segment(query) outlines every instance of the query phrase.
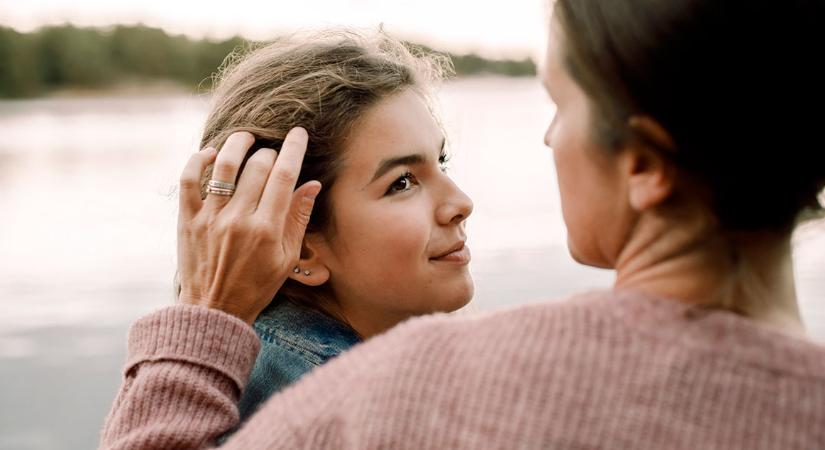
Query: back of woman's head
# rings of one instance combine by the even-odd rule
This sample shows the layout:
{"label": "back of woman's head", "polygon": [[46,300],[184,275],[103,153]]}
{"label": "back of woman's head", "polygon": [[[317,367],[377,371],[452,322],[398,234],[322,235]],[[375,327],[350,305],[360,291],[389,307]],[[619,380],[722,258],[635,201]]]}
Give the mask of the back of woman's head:
{"label": "back of woman's head", "polygon": [[563,30],[565,66],[592,100],[596,133],[606,148],[617,148],[625,140],[634,138],[634,129],[627,124],[632,115],[647,115],[663,126],[676,146],[662,150],[693,183],[707,193],[707,201],[724,231],[789,231],[805,211],[822,212],[816,197],[825,186],[825,146],[821,134],[825,93],[825,72],[818,59],[825,53],[824,0],[791,0],[780,2],[761,0],[556,0],[553,14]]}
{"label": "back of woman's head", "polygon": [[[328,30],[294,35],[263,46],[229,62],[219,73],[200,148],[210,147],[219,148],[234,131],[249,131],[258,139],[252,150],[261,147],[278,149],[290,128],[300,126],[308,130],[309,142],[298,184],[311,180],[321,181],[323,189],[316,199],[307,232],[333,233],[334,229],[333,205],[329,202],[329,193],[334,184],[344,156],[342,148],[349,131],[366,111],[381,100],[406,89],[414,89],[427,98],[433,83],[449,73],[448,59],[432,54],[415,54],[402,43],[383,32],[365,33],[349,30]],[[317,290],[289,280],[277,295],[297,300],[312,300],[322,295],[323,287]],[[211,166],[202,179],[202,194],[205,198],[205,184],[211,175]]]}

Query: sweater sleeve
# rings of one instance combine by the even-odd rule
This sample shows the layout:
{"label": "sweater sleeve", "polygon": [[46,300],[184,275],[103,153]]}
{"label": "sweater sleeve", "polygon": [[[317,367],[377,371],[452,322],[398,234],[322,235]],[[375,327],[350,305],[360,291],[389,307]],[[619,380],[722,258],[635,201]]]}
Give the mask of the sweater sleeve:
{"label": "sweater sleeve", "polygon": [[[440,388],[443,383],[459,377],[444,377],[442,372],[455,355],[446,351],[453,336],[414,326],[413,320],[394,328],[392,333],[359,345],[315,370],[267,401],[221,448],[234,449],[326,449],[421,448],[411,436],[430,438],[419,425],[411,428],[411,424],[430,423],[433,419],[431,405],[420,394],[425,386],[432,392],[453,392],[448,386]],[[260,342],[250,325],[228,314],[203,307],[176,305],[138,319],[129,332],[129,346],[124,380],[101,434],[100,449],[196,449],[217,447],[219,437],[239,424],[237,404],[260,348]],[[439,358],[432,360],[437,347]]]}
{"label": "sweater sleeve", "polygon": [[127,361],[124,368],[124,379],[101,433],[100,449],[138,448],[143,449],[164,448],[207,448],[214,445],[220,435],[239,423],[237,403],[246,383],[260,347],[259,339],[249,325],[226,313],[203,307],[188,305],[175,305],[147,315],[134,323],[129,332]]}

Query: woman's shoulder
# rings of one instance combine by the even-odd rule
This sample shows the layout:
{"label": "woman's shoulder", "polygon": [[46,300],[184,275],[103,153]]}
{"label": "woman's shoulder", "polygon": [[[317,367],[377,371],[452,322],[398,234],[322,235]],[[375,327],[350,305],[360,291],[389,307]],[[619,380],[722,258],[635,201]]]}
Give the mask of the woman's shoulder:
{"label": "woman's shoulder", "polygon": [[[483,352],[485,348],[494,348],[499,352],[522,351],[534,342],[560,342],[560,338],[592,333],[595,329],[610,327],[616,320],[611,313],[610,292],[593,291],[557,300],[537,302],[499,310],[477,313],[437,313],[410,318],[381,335],[371,339],[357,349],[359,353],[384,356],[394,354],[394,359],[416,358],[418,354],[437,355],[449,359],[453,356]],[[462,356],[453,360],[457,362],[466,359]]]}
{"label": "woman's shoulder", "polygon": [[593,350],[611,348],[618,352],[654,352],[665,349],[696,361],[729,360],[770,371],[825,379],[825,345],[785,334],[730,312],[719,310],[704,310],[678,301],[630,291],[610,290],[594,290],[561,299],[528,304],[503,310],[462,316],[438,314],[410,319],[387,333],[388,343],[395,351],[469,354],[491,348],[504,353],[511,352],[545,358],[554,356],[567,358]]}
{"label": "woman's shoulder", "polygon": [[[662,417],[691,421],[695,416],[683,416],[684,411],[717,414],[723,405],[740,404],[750,414],[743,421],[760,415],[752,409],[765,407],[784,416],[801,415],[818,421],[822,414],[810,406],[825,397],[825,352],[817,345],[765,333],[761,327],[723,312],[709,312],[704,316],[687,313],[691,309],[677,301],[623,292],[594,291],[555,301],[542,302],[488,313],[459,316],[441,313],[413,318],[369,340],[308,375],[306,383],[284,393],[284,403],[310,408],[316,423],[356,420],[393,422],[397,412],[428,419],[422,423],[434,423],[448,411],[464,420],[476,420],[466,414],[497,421],[505,414],[521,414],[525,417],[556,417],[560,422],[574,415],[578,422],[620,419],[629,408],[642,414],[623,423],[636,427],[660,424]],[[802,392],[809,403],[794,400]],[[685,408],[673,410],[673,404],[682,404]],[[404,420],[387,426],[409,423]],[[277,415],[275,406],[268,411]]]}
{"label": "woman's shoulder", "polygon": [[448,313],[439,313],[411,318],[390,331],[390,333],[441,333],[466,335],[529,334],[525,327],[542,324],[542,328],[551,323],[558,322],[557,326],[547,330],[555,333],[567,330],[566,325],[582,321],[600,321],[613,317],[613,310],[617,305],[613,301],[616,297],[611,291],[595,290],[563,298],[529,303],[497,310],[464,314]]}

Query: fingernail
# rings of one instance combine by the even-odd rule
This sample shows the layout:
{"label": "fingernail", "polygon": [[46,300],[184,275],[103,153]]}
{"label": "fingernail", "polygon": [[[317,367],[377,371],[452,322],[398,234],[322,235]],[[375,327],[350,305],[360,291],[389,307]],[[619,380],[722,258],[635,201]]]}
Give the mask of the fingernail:
{"label": "fingernail", "polygon": [[302,127],[295,127],[289,132],[294,134],[299,137],[307,137],[308,139],[308,134],[306,130]]}
{"label": "fingernail", "polygon": [[322,187],[320,184],[314,184],[310,187],[306,189],[308,190],[305,193],[305,198],[310,200],[314,200],[316,198]]}

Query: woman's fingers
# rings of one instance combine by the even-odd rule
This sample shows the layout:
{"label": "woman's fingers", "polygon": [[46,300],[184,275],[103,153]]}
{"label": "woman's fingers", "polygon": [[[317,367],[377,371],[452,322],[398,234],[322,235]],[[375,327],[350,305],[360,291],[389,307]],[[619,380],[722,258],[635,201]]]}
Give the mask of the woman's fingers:
{"label": "woman's fingers", "polygon": [[[245,155],[254,142],[254,136],[248,132],[236,132],[229,136],[218,153],[213,170],[211,180],[226,183],[234,184],[241,164]],[[232,197],[228,196],[212,193],[207,195],[206,204],[209,208],[219,209],[226,205]]]}
{"label": "woman's fingers", "polygon": [[203,203],[201,197],[201,178],[206,169],[215,159],[217,153],[214,148],[206,148],[190,157],[180,177],[180,185],[179,214],[182,219],[189,219],[195,215],[200,209]]}
{"label": "woman's fingers", "polygon": [[277,159],[271,171],[258,206],[258,210],[264,217],[278,229],[283,230],[290,207],[293,193],[298,178],[308,142],[307,132],[302,128],[298,127],[290,130],[285,139]]}
{"label": "woman's fingers", "polygon": [[256,210],[266,183],[276,159],[277,153],[271,149],[262,148],[258,150],[248,159],[240,176],[235,193],[228,207],[235,211],[240,210],[245,212],[252,213]]}
{"label": "woman's fingers", "polygon": [[[261,149],[247,160],[243,173],[237,178],[238,170],[255,139],[248,133],[236,133],[230,136],[217,156],[201,157],[188,165],[183,177],[187,195],[182,200],[186,214],[195,213],[194,221],[182,216],[178,229],[178,247],[182,302],[203,305],[224,310],[251,323],[268,303],[287,278],[300,254],[300,245],[313,207],[314,199],[321,187],[317,180],[307,183],[295,190],[308,140],[306,130],[298,128],[289,132],[279,154],[269,149]],[[229,183],[239,180],[233,196],[209,195],[203,208],[198,207],[193,193],[204,169],[210,160],[216,160],[212,180]]]}
{"label": "woman's fingers", "polygon": [[310,181],[301,186],[293,193],[291,202],[284,226],[283,236],[284,248],[300,249],[311,215],[315,199],[322,187],[320,183],[316,181]]}

